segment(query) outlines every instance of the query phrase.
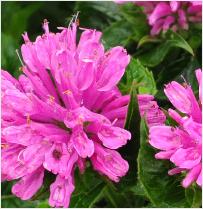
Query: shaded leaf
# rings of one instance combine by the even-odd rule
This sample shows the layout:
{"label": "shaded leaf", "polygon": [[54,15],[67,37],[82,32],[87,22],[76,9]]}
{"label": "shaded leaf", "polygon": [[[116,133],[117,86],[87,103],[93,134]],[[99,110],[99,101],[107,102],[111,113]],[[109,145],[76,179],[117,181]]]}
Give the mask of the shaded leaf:
{"label": "shaded leaf", "polygon": [[139,56],[138,56],[142,64],[151,67],[153,67],[157,65],[162,62],[169,51],[176,47],[181,48],[185,50],[189,53],[194,56],[194,53],[192,49],[188,43],[178,34],[172,31],[168,31],[170,32],[167,32],[165,40],[163,40],[163,43],[151,48],[151,50],[150,50]]}
{"label": "shaded leaf", "polygon": [[145,35],[147,36],[144,36],[139,40],[137,48],[138,48],[147,43],[158,43],[162,41],[156,37],[153,37],[149,35]]}
{"label": "shaded leaf", "polygon": [[191,186],[185,190],[186,199],[189,205],[189,207],[196,208],[201,207],[202,201],[202,192],[201,188],[200,188],[195,184]]}

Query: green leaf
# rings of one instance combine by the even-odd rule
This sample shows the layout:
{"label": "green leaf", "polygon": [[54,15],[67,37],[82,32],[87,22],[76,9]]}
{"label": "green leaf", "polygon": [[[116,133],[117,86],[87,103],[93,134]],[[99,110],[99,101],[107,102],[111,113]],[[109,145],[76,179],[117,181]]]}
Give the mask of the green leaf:
{"label": "green leaf", "polygon": [[146,123],[142,118],[141,122],[140,131],[141,136],[140,137],[140,148],[138,158],[138,177],[140,182],[143,186],[144,190],[154,207],[188,207],[188,205],[185,196],[185,189],[181,186],[179,176],[169,176],[167,172],[170,167],[169,161],[162,160],[158,160],[154,158],[155,153],[156,153],[154,149],[149,145],[148,140],[148,129]]}
{"label": "green leaf", "polygon": [[11,34],[15,37],[20,37],[21,35],[25,30],[27,26],[29,17],[36,11],[38,10],[41,4],[39,3],[35,4],[26,5],[25,7],[19,7],[19,9],[12,13],[12,14],[10,18],[10,23],[9,27],[5,27],[6,29],[6,33]]}
{"label": "green leaf", "polygon": [[147,35],[143,37],[139,40],[137,48],[138,48],[147,43],[157,43],[161,42],[161,40],[155,37],[148,35]]}
{"label": "green leaf", "polygon": [[39,201],[38,202],[36,205],[36,208],[50,208],[50,206],[48,202],[48,199]]}
{"label": "green leaf", "polygon": [[137,94],[136,90],[135,83],[133,80],[131,87],[130,96],[130,100],[128,106],[127,117],[126,115],[125,129],[129,130],[131,133],[131,140],[125,146],[120,149],[120,151],[124,159],[128,160],[129,166],[129,171],[127,175],[121,179],[120,183],[116,186],[119,188],[123,191],[128,189],[135,185],[137,180],[137,170],[136,159],[138,154],[139,146],[139,140],[140,134],[139,132],[140,116],[138,104]]}
{"label": "green leaf", "polygon": [[[17,76],[20,72],[19,70],[18,70],[21,65],[19,60],[18,59],[17,55],[15,50],[16,50],[18,46],[15,41],[12,37],[11,35],[8,35],[4,33],[2,33],[1,36],[1,44],[2,42],[1,51],[1,60],[2,68],[9,71],[11,73],[12,73]],[[15,70],[15,74],[13,73]]]}
{"label": "green leaf", "polygon": [[[149,27],[147,23],[147,20],[145,15],[142,11],[140,7],[133,5],[135,4],[130,3],[129,4],[125,4],[120,7],[121,12],[123,16],[127,22],[125,23],[130,23],[132,30],[133,28],[133,33],[132,35],[134,40],[138,42],[141,38],[147,34],[149,34]],[[141,23],[143,24],[140,24]]]}
{"label": "green leaf", "polygon": [[[127,47],[131,44],[132,47],[134,44],[136,49],[136,43],[134,42],[138,42],[145,34],[148,34],[148,26],[149,25],[143,23],[146,22],[146,18],[145,16],[139,7],[136,7],[131,4],[124,4],[126,5],[119,6],[120,11],[118,13],[122,15],[123,17],[116,18],[118,19],[118,20],[105,29],[104,28],[103,38],[106,48],[109,48],[114,46],[121,45]],[[141,21],[143,24],[140,24]]]}
{"label": "green leaf", "polygon": [[131,190],[134,194],[140,196],[145,196],[143,197],[147,196],[145,192],[144,188],[140,181],[138,181],[137,184],[132,187]]}
{"label": "green leaf", "polygon": [[[120,16],[121,16],[118,11],[117,5],[115,3],[111,2],[85,2],[77,1],[73,4],[75,4],[73,12],[80,11],[79,15],[80,25],[81,27],[88,28],[95,28],[95,29],[103,31],[107,27],[108,27],[111,22],[117,20],[121,19]],[[68,24],[67,25],[69,24],[69,20],[71,19],[71,15],[68,21],[67,20]]]}
{"label": "green leaf", "polygon": [[165,57],[169,52],[171,50],[174,48],[182,48],[193,56],[194,56],[194,53],[192,49],[188,43],[178,34],[172,31],[168,31],[166,35],[166,37],[162,44],[158,44],[157,46],[153,46],[150,48],[152,49],[147,52],[143,53],[143,54],[138,56],[142,64],[151,67],[153,67],[157,65],[163,61]]}
{"label": "green leaf", "polygon": [[84,174],[80,174],[78,170],[75,171],[75,190],[71,198],[70,207],[75,207],[73,208],[82,207],[87,207],[85,208],[91,207],[98,201],[102,198],[104,187],[106,186],[105,183],[99,176],[96,172],[92,171],[90,167],[85,171],[85,173]]}
{"label": "green leaf", "polygon": [[134,118],[135,119],[137,120],[133,122],[135,122],[139,123],[140,122],[140,118],[138,117],[135,118],[135,113],[137,116],[137,111],[139,115],[139,113],[137,97],[136,88],[135,89],[136,85],[134,80],[132,83],[130,95],[130,100],[128,105],[128,109],[125,123],[125,129],[130,130],[130,127]]}
{"label": "green leaf", "polygon": [[35,208],[36,206],[36,202],[32,201],[25,201],[21,200],[15,196],[13,195],[2,195],[1,198],[1,207],[4,208]]}
{"label": "green leaf", "polygon": [[104,44],[106,49],[108,49],[115,46],[120,45],[125,46],[129,43],[132,36],[133,31],[131,25],[124,20],[121,20],[113,23],[103,31],[103,33],[102,40]]}
{"label": "green leaf", "polygon": [[138,91],[138,93],[143,94],[147,93],[150,94],[155,94],[157,90],[156,89],[156,85],[152,72],[145,68],[138,59],[131,58],[131,61],[127,68],[124,76],[119,84],[120,90],[125,94],[129,93],[129,91],[131,87],[132,82],[134,79],[134,84],[136,87]]}
{"label": "green leaf", "polygon": [[197,208],[201,207],[202,201],[202,191],[200,187],[195,184],[191,186],[185,190],[186,199],[189,205],[190,206],[188,207]]}

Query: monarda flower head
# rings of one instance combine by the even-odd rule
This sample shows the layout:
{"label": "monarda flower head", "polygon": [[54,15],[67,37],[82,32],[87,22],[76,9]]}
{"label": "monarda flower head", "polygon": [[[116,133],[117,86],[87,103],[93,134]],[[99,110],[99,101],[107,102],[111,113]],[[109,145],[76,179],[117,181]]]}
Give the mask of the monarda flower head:
{"label": "monarda flower head", "polygon": [[12,188],[12,193],[24,200],[30,199],[39,189],[43,183],[45,169],[56,175],[56,180],[50,187],[50,193],[49,204],[54,207],[68,207],[71,195],[74,190],[74,170],[77,165],[82,173],[84,171],[87,158],[91,161],[94,169],[116,182],[127,173],[129,167],[128,162],[123,159],[119,153],[115,150],[124,145],[131,139],[131,134],[123,128],[129,100],[129,96],[122,96],[116,85],[122,77],[129,62],[130,58],[125,49],[119,46],[113,48],[106,52],[100,40],[102,33],[91,29],[83,29],[79,42],[76,43],[77,24],[74,20],[68,28],[58,28],[62,31],[54,34],[49,31],[48,22],[44,21],[43,27],[45,32],[42,36],[38,36],[34,42],[30,41],[26,32],[23,36],[25,42],[21,48],[24,64],[21,69],[23,73],[17,80],[5,71],[1,71],[2,106],[2,179],[7,181],[20,179]]}
{"label": "monarda flower head", "polygon": [[201,23],[202,17],[202,2],[200,1],[167,1],[163,2],[159,1],[159,2],[154,1],[152,2],[136,2],[136,4],[144,7],[144,11],[147,16],[148,22],[151,27],[152,27],[151,31],[151,35],[156,35],[160,33],[162,31],[166,31],[169,29],[171,29],[175,31],[179,29],[187,30],[189,27],[189,23],[192,23],[197,22]]}
{"label": "monarda flower head", "polygon": [[187,30],[189,28],[189,24],[197,23],[201,23],[202,19],[202,2],[200,1],[145,1],[137,1],[131,0],[133,1],[115,1],[118,3],[123,3],[132,2],[137,5],[143,7],[143,10],[147,17],[148,22],[151,27],[151,35],[156,35],[160,33],[162,31],[166,31],[169,29],[173,29],[171,30],[176,31],[179,29]]}
{"label": "monarda flower head", "polygon": [[171,161],[176,167],[168,171],[169,175],[173,175],[182,172],[186,172],[186,176],[182,183],[183,187],[188,187],[195,181],[200,187],[202,184],[202,110],[201,106],[202,102],[202,73],[200,69],[196,70],[196,75],[199,85],[199,100],[197,100],[194,94],[190,85],[186,84],[182,85],[174,81],[166,85],[164,92],[172,104],[177,110],[171,109],[167,110],[169,115],[177,124],[175,127],[167,125],[160,125],[151,127],[149,131],[150,144],[154,147],[161,150],[161,151],[154,156],[158,159],[167,159]]}

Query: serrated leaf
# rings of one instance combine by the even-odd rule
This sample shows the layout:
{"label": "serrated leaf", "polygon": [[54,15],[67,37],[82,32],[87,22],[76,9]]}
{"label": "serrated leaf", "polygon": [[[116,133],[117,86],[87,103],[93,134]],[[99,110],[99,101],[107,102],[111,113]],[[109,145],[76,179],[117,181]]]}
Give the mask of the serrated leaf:
{"label": "serrated leaf", "polygon": [[131,86],[133,79],[135,83],[134,84],[136,87],[138,91],[138,93],[143,94],[147,93],[150,94],[154,95],[156,92],[156,85],[152,72],[145,68],[138,59],[131,58],[131,61],[127,68],[124,76],[119,84],[120,89],[124,94],[128,94],[131,87]]}

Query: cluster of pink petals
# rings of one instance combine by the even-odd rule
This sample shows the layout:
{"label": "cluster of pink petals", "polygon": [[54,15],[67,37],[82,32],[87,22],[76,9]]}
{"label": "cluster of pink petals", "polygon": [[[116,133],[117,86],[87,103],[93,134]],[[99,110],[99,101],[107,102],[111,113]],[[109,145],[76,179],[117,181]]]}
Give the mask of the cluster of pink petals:
{"label": "cluster of pink petals", "polygon": [[[40,188],[43,184],[45,170],[56,175],[55,183],[51,183],[49,204],[54,207],[68,207],[71,195],[74,190],[74,170],[77,166],[83,174],[85,170],[87,158],[91,161],[93,168],[101,174],[116,182],[128,172],[129,165],[115,149],[125,145],[131,138],[131,133],[123,129],[129,101],[129,95],[122,96],[116,85],[122,77],[131,58],[121,46],[115,47],[106,52],[100,40],[102,33],[92,29],[83,29],[78,45],[76,41],[77,26],[74,22],[67,28],[58,28],[62,31],[58,33],[49,32],[48,22],[44,21],[43,27],[45,32],[42,36],[38,36],[34,43],[29,40],[27,33],[23,35],[25,43],[20,47],[24,63],[21,69],[23,73],[17,80],[5,71],[1,70],[2,116],[2,180],[10,181],[20,179],[12,188],[12,193],[24,200],[30,199]],[[138,95],[141,115],[147,114],[149,124],[162,124],[165,119],[151,95]]]}
{"label": "cluster of pink petals", "polygon": [[168,125],[162,125],[154,126],[150,128],[149,141],[152,146],[156,148],[162,150],[154,156],[158,159],[168,159],[177,166],[169,171],[169,175],[173,175],[182,172],[186,172],[186,176],[182,183],[183,187],[187,187],[191,185],[195,181],[200,187],[202,184],[202,111],[201,107],[202,101],[202,74],[201,69],[196,70],[196,75],[199,85],[199,102],[195,97],[190,85],[186,84],[182,85],[174,81],[165,86],[165,93],[168,98],[173,105],[177,110],[169,109],[168,112],[169,115],[177,124],[176,128]]}
{"label": "cluster of pink petals", "polygon": [[141,1],[132,1],[135,3],[140,6],[144,7],[144,12],[147,16],[148,22],[151,27],[152,27],[151,31],[151,35],[155,35],[159,34],[162,30],[166,32],[169,28],[175,31],[179,29],[187,30],[189,27],[189,23],[200,22],[202,21],[202,2],[200,1],[145,1],[147,2]]}
{"label": "cluster of pink petals", "polygon": [[184,2],[176,1],[169,1],[167,2],[136,2],[136,5],[137,4],[144,7],[144,12],[146,13],[148,20],[150,26],[152,26],[151,33],[151,35],[155,35],[159,34],[161,30],[166,31],[171,28],[171,29],[175,31],[180,28],[186,30],[187,30],[189,26],[189,22],[193,23],[194,22],[201,22],[202,18],[202,5],[201,1],[182,1]]}
{"label": "cluster of pink petals", "polygon": [[2,176],[3,180],[21,179],[11,188],[14,194],[24,200],[31,198],[43,184],[44,172],[46,170],[56,175],[56,180],[50,187],[50,194],[49,205],[68,207],[71,194],[74,189],[74,169],[77,165],[82,173],[85,169],[85,160],[89,158],[95,170],[107,176],[112,180],[116,182],[127,173],[129,167],[127,163],[115,149],[125,145],[131,138],[131,134],[122,128],[124,123],[129,97],[122,96],[116,86],[123,74],[130,60],[129,56],[123,48],[118,46],[106,52],[100,41],[101,32],[84,28],[78,44],[76,46],[76,35],[77,25],[73,22],[69,28],[60,28],[62,32],[54,34],[50,32],[46,20],[43,25],[45,32],[42,36],[38,36],[35,42],[31,42],[26,34],[23,35],[25,43],[20,47],[25,64],[22,68],[23,73],[17,81],[5,71],[2,71],[2,147]]}

